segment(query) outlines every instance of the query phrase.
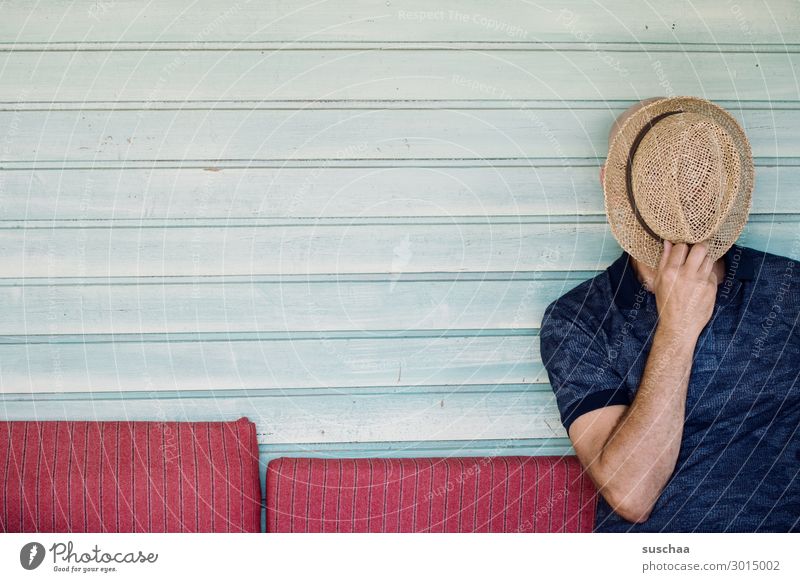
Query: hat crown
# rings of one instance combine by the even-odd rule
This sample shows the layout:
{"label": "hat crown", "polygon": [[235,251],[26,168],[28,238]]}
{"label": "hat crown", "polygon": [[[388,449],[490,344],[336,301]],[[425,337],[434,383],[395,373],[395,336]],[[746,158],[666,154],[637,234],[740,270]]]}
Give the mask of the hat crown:
{"label": "hat crown", "polygon": [[633,192],[638,210],[649,227],[663,239],[692,244],[708,239],[717,231],[730,212],[740,187],[741,173],[739,154],[735,142],[725,128],[707,116],[692,111],[673,115],[658,122],[643,138],[634,157],[632,171]]}

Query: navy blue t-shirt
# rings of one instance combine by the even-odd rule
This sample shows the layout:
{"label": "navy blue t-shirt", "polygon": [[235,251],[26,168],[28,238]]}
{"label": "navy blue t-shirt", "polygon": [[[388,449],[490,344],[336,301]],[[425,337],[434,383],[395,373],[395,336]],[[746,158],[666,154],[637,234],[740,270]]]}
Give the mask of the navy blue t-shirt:
{"label": "navy blue t-shirt", "polygon": [[[688,388],[683,436],[676,468],[646,522],[636,525],[621,518],[600,497],[594,529],[601,532],[767,532],[800,531],[800,318],[800,261],[734,244],[724,256],[726,273],[718,288],[714,313],[697,341]],[[540,332],[542,358],[566,429],[580,415],[603,406],[633,402],[647,360],[657,322],[656,297],[639,282],[625,251],[602,273],[576,286],[546,307]]]}

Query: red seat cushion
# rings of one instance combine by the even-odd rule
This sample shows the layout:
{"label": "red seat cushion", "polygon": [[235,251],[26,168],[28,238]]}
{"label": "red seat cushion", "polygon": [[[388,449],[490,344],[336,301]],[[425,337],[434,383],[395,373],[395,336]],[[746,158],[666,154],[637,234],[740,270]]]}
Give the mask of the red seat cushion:
{"label": "red seat cushion", "polygon": [[103,422],[27,421],[0,422],[0,532],[210,532],[214,531],[259,532],[261,499],[259,480],[258,450],[254,424],[243,418],[233,422]]}
{"label": "red seat cushion", "polygon": [[506,457],[395,459],[335,459],[279,458],[270,462],[267,469],[267,531],[274,532],[588,532],[592,530],[597,497],[593,484],[574,456],[561,457]]}

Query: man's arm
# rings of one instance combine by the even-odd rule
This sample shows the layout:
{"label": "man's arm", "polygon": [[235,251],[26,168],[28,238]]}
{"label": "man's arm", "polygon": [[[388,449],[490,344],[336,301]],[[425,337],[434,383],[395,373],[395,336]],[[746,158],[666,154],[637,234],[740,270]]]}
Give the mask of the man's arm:
{"label": "man's arm", "polygon": [[653,286],[658,306],[659,319],[646,365],[635,397],[630,406],[615,405],[595,410],[580,416],[570,426],[569,435],[578,457],[609,504],[621,517],[633,522],[645,522],[675,467],[682,438],[687,390],[697,339],[710,318],[716,297],[717,282],[712,272],[713,263],[706,258],[706,244],[695,244],[690,253],[686,244],[672,245],[667,241]]}

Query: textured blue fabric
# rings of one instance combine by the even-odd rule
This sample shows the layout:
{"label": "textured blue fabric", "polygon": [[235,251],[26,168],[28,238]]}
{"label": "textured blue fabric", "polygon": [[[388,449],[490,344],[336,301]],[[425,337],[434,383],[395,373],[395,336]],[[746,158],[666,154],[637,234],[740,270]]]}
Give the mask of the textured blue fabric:
{"label": "textured blue fabric", "polygon": [[[683,437],[676,468],[647,521],[636,525],[616,515],[601,496],[594,529],[601,532],[770,531],[783,532],[800,530],[800,270],[800,263],[789,258],[735,244],[724,256],[726,273],[718,288],[714,314],[698,339],[689,383]],[[638,281],[625,251],[604,272],[576,286],[546,307],[540,334],[542,358],[566,429],[579,415],[610,404],[629,404],[634,400],[647,359],[657,321],[656,297]]]}

